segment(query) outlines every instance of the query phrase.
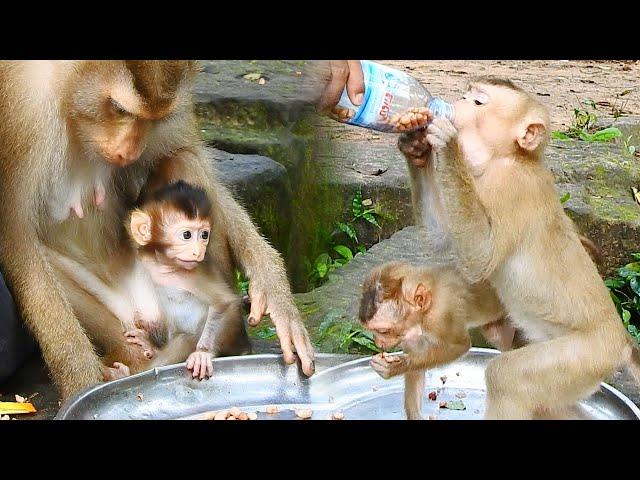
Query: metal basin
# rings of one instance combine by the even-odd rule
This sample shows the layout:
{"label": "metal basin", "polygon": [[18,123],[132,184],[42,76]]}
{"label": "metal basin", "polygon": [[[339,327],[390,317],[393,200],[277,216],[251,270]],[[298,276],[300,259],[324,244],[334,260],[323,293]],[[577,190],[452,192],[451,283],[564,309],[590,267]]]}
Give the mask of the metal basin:
{"label": "metal basin", "polygon": [[[259,419],[272,420],[295,419],[294,409],[305,408],[313,410],[312,419],[329,419],[334,411],[342,411],[348,420],[365,419],[369,420],[404,419],[402,376],[387,380],[380,378],[369,366],[369,357],[342,355],[318,354],[316,360],[316,374],[309,379],[300,374],[298,365],[285,365],[281,355],[258,355],[214,359],[214,376],[208,380],[198,381],[190,377],[184,363],[155,369],[116,381],[98,385],[82,392],[67,402],[57,414],[56,419],[182,419],[197,418],[198,414],[237,406],[246,411],[257,411]],[[468,354],[448,365],[428,371],[425,384],[426,391],[438,391],[437,401],[429,400],[426,394],[423,405],[423,416],[435,415],[439,419],[471,420],[483,418],[485,394],[484,371],[487,362],[500,352],[490,349],[472,348]],[[571,418],[588,419],[640,419],[640,410],[628,398],[609,385],[601,384],[600,390],[577,406],[571,414]],[[453,410],[439,407],[440,401],[462,401],[465,410]],[[280,414],[268,414],[264,411],[268,405],[278,405]],[[444,375],[446,379],[444,385],[441,379]]]}

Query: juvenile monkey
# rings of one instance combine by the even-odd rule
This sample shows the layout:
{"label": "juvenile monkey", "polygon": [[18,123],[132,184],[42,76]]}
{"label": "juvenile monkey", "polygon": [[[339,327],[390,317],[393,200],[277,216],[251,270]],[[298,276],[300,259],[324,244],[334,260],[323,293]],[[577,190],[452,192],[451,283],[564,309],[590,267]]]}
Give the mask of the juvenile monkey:
{"label": "juvenile monkey", "polygon": [[[138,261],[131,274],[136,276],[138,268],[144,269],[153,281],[155,292],[146,295],[146,302],[134,302],[148,312],[144,316],[152,319],[151,326],[139,321],[140,311],[134,311],[134,329],[126,316],[122,321],[128,343],[140,346],[147,362],[141,359],[132,365],[133,374],[145,368],[185,361],[193,376],[202,379],[213,373],[212,357],[233,353],[250,353],[234,345],[234,338],[242,337],[240,299],[224,281],[220,273],[206,255],[211,229],[210,215],[212,206],[204,191],[180,180],[158,189],[145,196],[141,203],[131,212],[127,229],[138,254]],[[114,315],[119,316],[123,310],[136,310],[114,288],[105,284],[80,265],[64,257],[52,256],[52,260],[60,265],[68,275],[99,299]],[[125,375],[131,372],[126,365],[122,370]],[[133,297],[144,292],[132,291]]]}
{"label": "juvenile monkey", "polygon": [[421,143],[432,148],[433,192],[442,208],[439,217],[455,251],[458,271],[471,283],[486,281],[492,286],[515,327],[522,331],[530,345],[504,353],[490,362],[486,370],[487,396],[486,419],[533,418],[537,413],[570,406],[597,390],[600,382],[625,364],[640,381],[640,353],[621,323],[611,298],[591,259],[583,247],[573,224],[560,205],[551,174],[542,163],[549,122],[547,108],[508,80],[484,77],[472,82],[463,97],[454,104],[455,121],[437,117],[429,126]]}
{"label": "juvenile monkey", "polygon": [[400,346],[404,354],[389,356],[380,353],[372,358],[371,365],[380,376],[386,379],[403,373],[405,377],[404,405],[407,418],[411,420],[420,420],[426,370],[455,360],[467,352],[472,345],[468,329],[493,324],[492,339],[498,348],[510,348],[514,333],[505,327],[503,307],[491,289],[482,283],[470,284],[452,266],[417,267],[397,262],[390,262],[374,268],[367,276],[364,282],[359,314],[360,322],[373,333],[376,345],[385,351]]}

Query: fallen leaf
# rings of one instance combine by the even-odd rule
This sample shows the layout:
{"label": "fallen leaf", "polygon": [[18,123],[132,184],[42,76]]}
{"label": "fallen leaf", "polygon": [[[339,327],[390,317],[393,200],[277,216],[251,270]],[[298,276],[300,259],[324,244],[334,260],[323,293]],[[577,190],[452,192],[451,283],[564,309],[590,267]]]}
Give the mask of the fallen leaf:
{"label": "fallen leaf", "polygon": [[257,81],[262,77],[261,73],[249,73],[244,75],[243,74],[243,78],[250,81]]}
{"label": "fallen leaf", "polygon": [[373,203],[371,199],[365,199],[363,200],[362,201],[362,205],[365,206],[369,206]]}
{"label": "fallen leaf", "polygon": [[136,397],[138,401],[142,401],[144,398],[142,393],[138,393]]}
{"label": "fallen leaf", "polygon": [[547,97],[551,95],[548,93],[543,93],[537,92],[536,94],[539,96],[543,96]]}
{"label": "fallen leaf", "polygon": [[444,408],[452,410],[466,410],[466,406],[465,405],[461,400],[456,400],[458,401],[450,401],[446,402],[444,407],[441,406],[441,408]]}
{"label": "fallen leaf", "polygon": [[15,394],[15,398],[16,402],[20,403],[24,403],[26,400],[26,398],[21,396],[17,394]]}
{"label": "fallen leaf", "polygon": [[33,413],[37,411],[33,405],[33,404],[26,402],[0,402],[0,414],[14,414]]}
{"label": "fallen leaf", "polygon": [[456,397],[461,399],[466,397],[467,396],[465,392],[460,392],[455,395]]}
{"label": "fallen leaf", "polygon": [[640,203],[640,192],[637,188],[633,187],[632,186],[632,192],[635,200],[639,205]]}
{"label": "fallen leaf", "polygon": [[297,74],[295,75],[302,75],[302,73],[303,72],[299,71],[294,72]]}
{"label": "fallen leaf", "polygon": [[259,79],[258,82],[259,85],[264,85],[266,83],[266,79],[262,77],[262,78]]}

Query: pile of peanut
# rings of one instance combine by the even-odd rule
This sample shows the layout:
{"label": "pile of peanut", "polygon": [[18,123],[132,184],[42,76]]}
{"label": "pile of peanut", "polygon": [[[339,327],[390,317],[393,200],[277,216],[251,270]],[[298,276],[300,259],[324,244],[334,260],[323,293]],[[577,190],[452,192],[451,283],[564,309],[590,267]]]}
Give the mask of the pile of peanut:
{"label": "pile of peanut", "polygon": [[254,412],[247,413],[243,411],[237,407],[233,407],[228,410],[223,410],[216,412],[211,412],[205,415],[203,419],[208,420],[256,420],[258,415]]}
{"label": "pile of peanut", "polygon": [[415,107],[407,110],[405,113],[401,114],[397,113],[382,120],[382,123],[385,123],[391,126],[391,131],[396,132],[402,132],[415,130],[426,125],[429,122],[428,107]]}

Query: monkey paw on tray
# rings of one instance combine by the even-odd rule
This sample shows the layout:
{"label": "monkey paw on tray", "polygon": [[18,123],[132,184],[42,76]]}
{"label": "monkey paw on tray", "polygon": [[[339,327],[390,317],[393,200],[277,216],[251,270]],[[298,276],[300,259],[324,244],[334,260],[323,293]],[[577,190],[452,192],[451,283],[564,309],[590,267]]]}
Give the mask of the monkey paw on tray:
{"label": "monkey paw on tray", "polygon": [[200,351],[195,351],[189,355],[186,363],[187,365],[187,369],[192,372],[192,377],[200,379],[200,380],[211,377],[213,373],[213,366],[212,362],[213,356],[210,352]]}
{"label": "monkey paw on tray", "polygon": [[390,355],[383,352],[372,357],[370,364],[372,367],[382,378],[387,379],[404,373],[407,371],[408,363],[408,355]]}

